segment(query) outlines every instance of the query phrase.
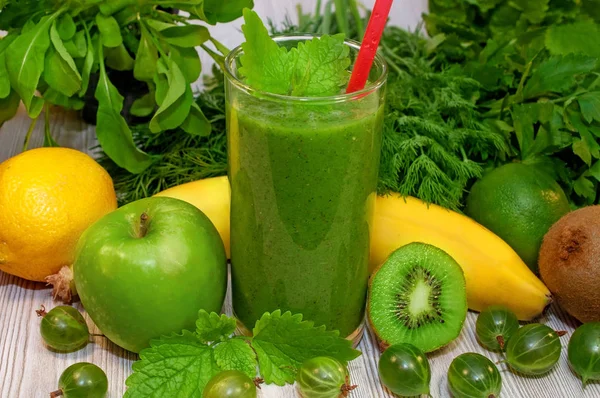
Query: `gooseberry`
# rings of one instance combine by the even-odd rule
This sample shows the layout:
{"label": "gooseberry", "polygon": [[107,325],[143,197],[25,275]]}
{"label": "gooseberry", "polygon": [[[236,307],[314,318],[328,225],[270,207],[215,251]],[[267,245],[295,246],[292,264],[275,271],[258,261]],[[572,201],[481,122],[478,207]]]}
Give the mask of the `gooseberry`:
{"label": "gooseberry", "polygon": [[89,340],[89,330],[84,318],[78,310],[70,306],[59,306],[55,307],[46,313],[44,306],[36,313],[43,318],[40,323],[40,332],[43,339],[48,346],[57,351],[68,352],[77,350],[85,346]]}
{"label": "gooseberry", "polygon": [[390,346],[381,356],[378,367],[380,377],[383,384],[391,391],[395,394],[405,396],[417,396],[423,394],[429,394],[429,386],[431,378],[430,367],[426,356],[421,350],[410,344],[402,343]]}
{"label": "gooseberry", "polygon": [[498,398],[501,388],[501,376],[495,364],[490,360],[484,356],[476,353],[464,353],[455,358],[451,364],[448,373],[448,382],[450,390],[455,398]]}
{"label": "gooseberry", "polygon": [[554,367],[560,357],[561,347],[559,337],[567,332],[557,332],[545,325],[535,323],[523,326],[511,337],[506,346],[506,361],[515,371],[520,372],[526,375],[538,375],[546,373]]}
{"label": "gooseberry", "polygon": [[591,322],[579,326],[571,336],[568,346],[568,360],[574,372],[581,377],[584,385],[590,380],[600,380],[600,322]]}
{"label": "gooseberry", "polygon": [[85,362],[70,365],[61,375],[59,379],[59,390],[52,392],[49,397],[54,398],[61,397],[68,398],[104,398],[108,390],[108,381],[105,372],[97,366],[93,364]]}
{"label": "gooseberry", "polygon": [[349,384],[349,376],[346,367],[335,358],[327,357],[316,357],[304,362],[300,368],[297,375],[297,386],[303,398],[337,398],[341,396],[346,397],[350,391],[357,387]]}
{"label": "gooseberry", "polygon": [[210,379],[204,389],[202,397],[205,398],[256,398],[257,395],[255,382],[249,376],[242,372],[237,370],[228,370],[218,373]]}
{"label": "gooseberry", "polygon": [[519,328],[518,320],[515,314],[504,306],[491,306],[482,311],[479,315],[476,322],[476,333],[478,340],[483,347],[493,351],[504,351],[506,342],[510,339]]}

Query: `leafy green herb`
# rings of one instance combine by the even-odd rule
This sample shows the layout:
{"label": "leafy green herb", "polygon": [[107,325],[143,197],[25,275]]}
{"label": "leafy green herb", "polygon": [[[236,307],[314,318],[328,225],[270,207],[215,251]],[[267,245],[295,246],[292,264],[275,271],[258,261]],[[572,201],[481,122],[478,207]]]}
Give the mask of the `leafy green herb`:
{"label": "leafy green herb", "polygon": [[340,337],[338,331],[326,331],[324,326],[315,328],[312,322],[302,320],[302,316],[278,311],[264,314],[256,324],[252,337],[233,337],[236,321],[232,318],[200,310],[196,333],[184,331],[179,335],[166,336],[151,342],[151,347],[143,350],[140,354],[141,360],[132,365],[134,373],[126,380],[128,389],[123,397],[130,398],[155,396],[184,398],[201,396],[203,389],[212,376],[221,371],[234,369],[242,371],[250,377],[255,377],[259,365],[259,373],[266,383],[274,383],[280,385],[294,382],[296,373],[300,365],[305,359],[317,356],[331,356],[344,363],[359,356],[360,352],[352,349],[351,342]]}
{"label": "leafy green herb", "polygon": [[[0,99],[5,99],[6,112],[2,112],[3,119],[12,117],[15,98],[20,97],[32,119],[38,117],[45,103],[81,110],[92,95],[99,103],[97,116],[99,141],[106,154],[111,157],[116,165],[132,173],[140,173],[152,164],[151,157],[133,143],[130,130],[121,114],[130,113],[151,119],[150,128],[154,134],[171,134],[171,130],[177,129],[194,136],[206,136],[212,131],[210,123],[200,107],[194,105],[191,85],[199,78],[202,69],[199,55],[195,48],[200,46],[220,62],[228,49],[212,39],[207,27],[196,22],[214,23],[233,20],[241,16],[243,7],[253,7],[253,0],[239,0],[232,2],[194,0],[187,2],[161,0],[148,3],[135,0],[104,0],[61,2],[46,0],[17,0],[0,4],[0,29],[11,32],[0,41]],[[133,71],[133,77],[148,86],[132,101],[135,106],[130,111],[110,79],[113,71]],[[163,11],[170,7],[176,7],[191,14],[177,15]],[[96,72],[103,87],[90,88],[90,81],[96,82]],[[213,50],[208,43],[216,43]]]}
{"label": "leafy green herb", "polygon": [[441,65],[454,63],[483,86],[477,102],[480,120],[495,130],[504,133],[510,145],[509,156],[494,163],[499,164],[509,161],[521,161],[536,166],[552,175],[563,187],[575,207],[599,202],[600,177],[596,172],[600,154],[600,90],[598,77],[600,50],[600,15],[596,11],[598,2],[512,1],[503,0],[485,1],[449,0],[430,0],[431,12],[426,18],[429,34],[438,36],[439,42],[435,58]]}
{"label": "leafy green herb", "polygon": [[[438,48],[448,43],[440,37],[428,40],[417,33],[408,32],[396,27],[388,27],[382,40],[381,49],[388,62],[389,70],[383,143],[378,190],[382,194],[393,190],[459,211],[467,189],[489,164],[500,162],[509,155],[505,137],[506,131],[487,124],[476,106],[477,99],[483,95],[482,85],[459,68],[451,68]],[[138,177],[115,169],[105,162],[114,180],[123,202],[139,199],[171,186],[207,177],[226,174],[226,149],[222,76],[218,73],[211,85],[218,84],[199,96],[197,103],[211,122],[217,135],[214,139],[185,139],[185,133],[180,130],[173,131],[177,138],[176,143],[153,136],[146,128],[135,131],[141,146],[144,150],[162,157]],[[249,50],[242,60],[242,71],[250,85],[257,87],[263,82],[269,86],[258,87],[269,92],[291,93],[290,81],[300,82],[286,58],[293,52],[285,52],[270,40],[268,32],[254,13],[246,12],[243,30],[255,51]],[[325,3],[325,14],[316,9],[315,15],[300,13],[299,26],[287,21],[284,26],[272,33],[335,33],[340,31],[335,14],[327,11],[333,9],[333,0]],[[356,18],[358,11],[356,2],[343,0],[342,19],[348,21],[349,38],[359,40],[365,21]],[[283,63],[275,67],[267,59],[283,59]],[[257,68],[243,69],[249,63]],[[315,91],[320,89],[319,82],[315,81]],[[332,91],[339,91],[339,81],[337,88],[331,86]],[[507,123],[504,127],[514,131]]]}
{"label": "leafy green herb", "polygon": [[141,360],[133,364],[133,373],[126,381],[128,389],[124,395],[125,398],[146,397],[200,397],[204,387],[212,377],[220,371],[214,357],[213,349],[209,346],[200,342],[194,334],[188,331],[183,331],[181,335],[173,335],[152,341],[150,349],[143,350],[140,354]]}
{"label": "leafy green herb", "polygon": [[225,340],[234,333],[236,327],[236,323],[235,319],[231,318],[224,314],[220,315],[215,313],[208,313],[205,311],[200,311],[198,319],[196,322],[196,335],[202,342],[206,343]]}
{"label": "leafy green herb", "polygon": [[243,53],[240,60],[242,65],[239,70],[240,74],[245,77],[248,84],[256,89],[272,93],[299,96],[324,96],[337,94],[349,78],[347,69],[350,64],[349,49],[344,43],[344,35],[325,36],[301,43],[296,47],[289,50],[285,47],[281,47],[269,36],[269,32],[255,12],[247,9],[243,11],[245,24],[241,27],[246,40],[242,45]]}
{"label": "leafy green herb", "polygon": [[39,81],[44,69],[45,54],[50,45],[49,30],[53,22],[63,11],[60,10],[49,16],[44,16],[40,21],[14,40],[9,46],[6,52],[6,66],[12,87],[20,96],[28,112],[31,117],[37,117],[41,112],[44,101],[34,95]]}
{"label": "leafy green herb", "polygon": [[104,62],[103,47],[101,44],[98,48],[98,58],[100,61],[100,77],[95,94],[99,104],[98,108],[96,133],[99,141],[103,149],[118,165],[127,169],[134,173],[142,171],[147,168],[152,161],[152,157],[137,148],[134,143],[131,132],[125,120],[121,115],[121,111],[123,106],[123,98],[108,78]]}
{"label": "leafy green herb", "polygon": [[132,134],[137,147],[157,159],[139,174],[133,174],[120,167],[109,157],[104,154],[99,160],[102,166],[108,170],[112,177],[119,196],[119,200],[122,204],[153,195],[169,187],[204,178],[218,176],[226,174],[227,168],[224,82],[223,73],[215,66],[212,76],[205,79],[205,90],[201,92],[195,102],[209,122],[213,132],[205,135],[191,135],[182,129],[176,129],[166,134],[155,134],[150,131],[147,125],[132,126]]}
{"label": "leafy green herb", "polygon": [[253,379],[256,375],[256,370],[258,363],[256,357],[256,355],[246,339],[242,337],[238,337],[229,339],[217,345],[214,350],[215,359],[219,367],[223,370],[238,370],[246,374]]}
{"label": "leafy green herb", "polygon": [[50,30],[50,37],[52,44],[46,55],[44,73],[44,79],[49,86],[63,94],[69,97],[78,92],[81,88],[82,79],[80,75],[73,59],[65,47],[56,27],[56,23],[52,23]]}
{"label": "leafy green herb", "polygon": [[351,348],[351,342],[340,337],[337,331],[326,331],[324,326],[314,327],[312,322],[302,321],[302,314],[293,315],[289,312],[283,313],[276,311],[271,314],[265,314],[256,323],[253,332],[252,346],[256,352],[262,376],[267,384],[273,383],[280,385],[294,382],[299,368],[303,362],[314,357],[325,356],[333,357],[344,363],[357,357],[360,353]]}

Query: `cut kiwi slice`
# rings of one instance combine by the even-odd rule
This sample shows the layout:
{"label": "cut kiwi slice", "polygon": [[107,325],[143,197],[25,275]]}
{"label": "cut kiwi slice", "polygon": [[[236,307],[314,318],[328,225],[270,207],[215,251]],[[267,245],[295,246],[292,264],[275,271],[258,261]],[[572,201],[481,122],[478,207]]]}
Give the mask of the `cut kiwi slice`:
{"label": "cut kiwi slice", "polygon": [[368,305],[368,315],[371,326],[382,344],[383,348],[398,343],[410,343],[425,352],[431,352],[451,342],[460,334],[467,312],[467,302],[465,278],[461,268],[452,257],[439,248],[423,243],[411,243],[393,252],[374,274],[371,278]]}

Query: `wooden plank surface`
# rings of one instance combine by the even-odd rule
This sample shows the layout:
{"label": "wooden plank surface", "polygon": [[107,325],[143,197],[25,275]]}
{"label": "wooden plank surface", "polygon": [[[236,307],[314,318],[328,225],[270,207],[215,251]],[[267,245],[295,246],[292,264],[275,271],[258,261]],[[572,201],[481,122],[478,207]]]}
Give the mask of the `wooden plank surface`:
{"label": "wooden plank surface", "polygon": [[[103,338],[96,337],[85,349],[69,354],[58,354],[45,349],[39,333],[39,320],[34,311],[43,305],[49,308],[54,306],[49,289],[42,284],[25,281],[7,274],[0,272],[0,398],[20,398],[47,397],[49,392],[55,389],[60,374],[68,365],[81,361],[93,362],[104,369],[109,379],[109,398],[121,397],[125,389],[124,381],[130,373],[131,365],[137,356],[121,349]],[[499,364],[503,379],[503,397],[520,398],[585,398],[600,397],[600,384],[591,384],[583,390],[580,382],[569,369],[566,358],[567,335],[561,339],[564,347],[558,366],[546,376],[526,378],[515,375]],[[495,361],[502,359],[499,355],[485,351],[477,344],[474,332],[476,315],[470,312],[461,336],[447,347],[429,356],[432,370],[431,395],[436,398],[449,397],[446,381],[447,369],[453,358],[464,352],[480,352]],[[378,353],[373,335],[367,330],[358,348],[363,352],[362,356],[350,364],[352,381],[360,386],[350,396],[355,398],[392,397],[382,388],[377,375]],[[53,135],[61,145],[88,151],[95,145],[94,128],[84,124],[75,113],[55,110],[51,116]],[[0,162],[20,152],[29,122],[22,108],[18,116],[4,125],[0,130]],[[426,0],[408,0],[403,2],[396,2],[392,11],[392,23],[414,27],[426,5]],[[261,16],[281,20],[288,10],[292,10],[297,1],[277,0],[256,0],[256,8]],[[566,330],[570,335],[577,323],[554,306],[540,321],[558,330]],[[238,21],[234,27],[217,27],[215,35],[227,45],[232,47],[241,41]],[[298,397],[294,387],[264,386],[259,397]],[[43,141],[43,123],[39,123],[33,134],[30,147],[41,146]],[[315,0],[303,0],[305,9],[314,7]],[[94,326],[92,333],[100,332]],[[369,6],[373,1],[363,2]],[[92,325],[91,320],[86,316],[88,323]],[[77,307],[82,310],[81,305],[76,303]]]}

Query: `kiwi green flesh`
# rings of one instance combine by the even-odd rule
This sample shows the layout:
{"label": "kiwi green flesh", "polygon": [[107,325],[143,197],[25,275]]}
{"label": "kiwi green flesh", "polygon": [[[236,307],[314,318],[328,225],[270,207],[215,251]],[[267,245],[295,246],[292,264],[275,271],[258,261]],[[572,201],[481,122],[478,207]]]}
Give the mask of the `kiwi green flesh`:
{"label": "kiwi green flesh", "polygon": [[386,261],[373,275],[370,286],[368,309],[370,323],[378,338],[386,345],[401,343],[410,343],[425,352],[430,352],[447,344],[456,338],[460,334],[467,312],[467,300],[464,273],[454,259],[442,250],[431,245],[420,243],[413,243],[402,247],[390,255]]}

